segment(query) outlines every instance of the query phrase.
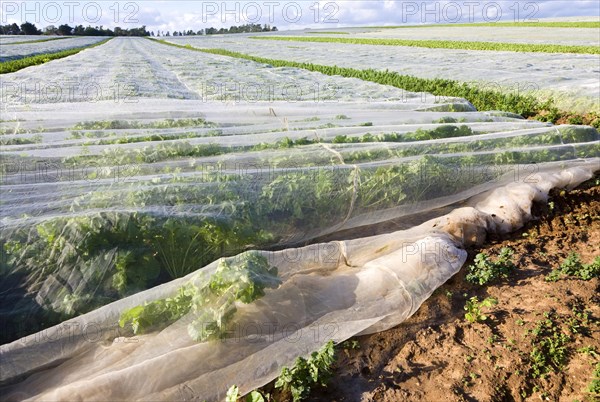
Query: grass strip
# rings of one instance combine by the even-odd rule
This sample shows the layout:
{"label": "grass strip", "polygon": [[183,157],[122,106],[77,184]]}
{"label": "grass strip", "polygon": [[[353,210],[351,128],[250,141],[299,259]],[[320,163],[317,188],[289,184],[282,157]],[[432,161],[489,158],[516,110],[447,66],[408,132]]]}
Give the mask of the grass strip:
{"label": "grass strip", "polygon": [[329,31],[325,31],[321,32],[305,32],[308,34],[330,34],[334,35],[345,34],[349,34],[349,32],[345,32]]}
{"label": "grass strip", "polygon": [[367,26],[363,28],[391,29],[406,28],[421,28],[444,27],[525,27],[548,28],[600,28],[600,21],[582,21],[578,22],[574,21],[556,22],[535,22],[501,22],[493,23],[495,22],[483,23],[461,23],[439,24],[413,25],[391,26],[373,26],[371,27]]}
{"label": "grass strip", "polygon": [[15,60],[6,61],[0,63],[0,74],[12,73],[25,68],[46,63],[50,61],[67,57],[78,53],[83,50],[99,46],[107,42],[113,38],[110,38],[91,45],[75,48],[64,50],[59,52],[42,54],[36,55]]}
{"label": "grass strip", "polygon": [[238,58],[271,65],[275,67],[288,67],[299,68],[320,73],[331,76],[339,75],[345,77],[356,78],[384,85],[389,85],[412,92],[425,92],[439,96],[464,98],[473,104],[478,111],[499,110],[515,113],[527,118],[532,118],[542,121],[555,123],[560,121],[572,124],[588,124],[600,128],[600,118],[597,114],[591,113],[584,115],[560,111],[554,106],[552,99],[541,101],[531,95],[509,94],[478,87],[464,82],[440,78],[430,79],[400,74],[396,72],[370,69],[364,70],[334,66],[328,66],[310,63],[271,59],[235,52],[223,49],[205,49],[195,48],[190,45],[180,45],[157,39],[150,39],[166,45],[206,53]]}
{"label": "grass strip", "polygon": [[30,41],[13,42],[7,43],[1,43],[0,41],[0,45],[4,46],[13,45],[30,44],[46,42],[52,41],[66,39],[70,37],[59,37],[57,38],[49,38],[36,40]]}
{"label": "grass strip", "polygon": [[422,47],[422,48],[447,49],[453,49],[487,51],[535,52],[536,53],[559,53],[582,54],[600,54],[600,47],[596,46],[588,46],[541,44],[513,43],[491,42],[453,41],[431,40],[416,40],[394,39],[368,38],[319,37],[297,36],[252,36],[251,39],[262,40],[333,43],[391,46]]}

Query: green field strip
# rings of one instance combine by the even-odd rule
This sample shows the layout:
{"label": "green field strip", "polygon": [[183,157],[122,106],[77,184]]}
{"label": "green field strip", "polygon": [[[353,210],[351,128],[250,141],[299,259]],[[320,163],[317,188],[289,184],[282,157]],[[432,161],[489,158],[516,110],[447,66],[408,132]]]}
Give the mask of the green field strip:
{"label": "green field strip", "polygon": [[111,38],[99,42],[91,45],[60,51],[60,52],[41,54],[14,60],[6,61],[0,63],[0,74],[12,73],[31,66],[40,65],[50,61],[63,58],[74,55],[83,50],[92,48],[107,43]]}
{"label": "green field strip", "polygon": [[367,45],[390,46],[399,46],[429,48],[438,49],[452,49],[486,51],[534,52],[537,53],[562,53],[585,54],[600,54],[600,47],[596,46],[588,46],[541,44],[512,43],[490,42],[455,41],[425,40],[386,39],[372,38],[349,38],[327,37],[287,36],[252,36],[251,39],[303,42],[334,43]]}
{"label": "green field strip", "polygon": [[30,44],[46,42],[60,40],[64,39],[68,39],[70,37],[60,37],[56,38],[49,38],[37,40],[29,41],[14,42],[6,43],[0,43],[1,46],[18,45],[26,44]]}
{"label": "green field strip", "polygon": [[600,28],[600,21],[566,22],[532,22],[496,22],[480,23],[460,23],[438,24],[414,25],[388,26],[372,26],[360,27],[363,28],[390,29],[417,28],[451,27],[508,27],[559,28]]}
{"label": "green field strip", "polygon": [[349,32],[333,31],[324,31],[322,32],[306,32],[306,34],[322,34],[339,35],[345,35],[349,34]]}
{"label": "green field strip", "polygon": [[370,69],[365,70],[283,60],[270,59],[222,49],[205,49],[195,48],[190,45],[180,45],[161,40],[152,40],[167,45],[189,50],[243,59],[279,67],[293,67],[318,72],[331,76],[336,75],[351,78],[356,78],[384,85],[389,85],[412,92],[425,92],[439,96],[464,98],[473,104],[478,111],[494,110],[501,110],[518,114],[524,117],[555,123],[560,119],[567,118],[572,120],[571,124],[590,124],[596,127],[600,127],[600,116],[592,113],[587,115],[558,110],[551,99],[543,102],[531,95],[508,94],[479,87],[463,82],[441,78],[431,79],[399,74],[395,72]]}

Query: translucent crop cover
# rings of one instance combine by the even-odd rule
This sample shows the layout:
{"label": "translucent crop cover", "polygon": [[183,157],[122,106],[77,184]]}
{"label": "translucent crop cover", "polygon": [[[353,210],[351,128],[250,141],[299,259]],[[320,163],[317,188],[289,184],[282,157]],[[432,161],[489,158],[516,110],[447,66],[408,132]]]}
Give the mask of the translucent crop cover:
{"label": "translucent crop cover", "polygon": [[[520,227],[530,218],[533,201],[545,201],[551,188],[573,188],[600,170],[600,138],[597,129],[584,126],[554,126],[502,112],[478,112],[465,99],[441,99],[356,80],[278,68],[236,61],[239,70],[253,75],[248,80],[278,79],[290,73],[302,83],[321,78],[336,87],[340,98],[290,100],[279,94],[270,100],[236,101],[220,96],[186,98],[196,87],[180,74],[181,98],[139,96],[118,103],[108,100],[67,103],[5,102],[0,130],[1,151],[0,240],[2,248],[0,298],[2,322],[0,392],[3,400],[223,400],[228,388],[237,384],[242,394],[270,382],[299,356],[306,356],[328,342],[392,328],[411,316],[434,291],[457,272],[468,258],[464,246],[484,242],[487,233],[507,233]],[[106,46],[160,46],[153,43],[118,38],[73,58],[92,58]],[[222,56],[196,55],[203,62],[227,63]],[[47,75],[48,64],[32,68],[30,75]],[[27,69],[6,77],[14,82],[27,78]],[[144,57],[164,57],[152,51],[138,53],[141,71]],[[185,49],[165,48],[166,52],[190,56]],[[160,86],[164,81],[150,79],[148,85]],[[141,84],[141,94],[154,92]]]}

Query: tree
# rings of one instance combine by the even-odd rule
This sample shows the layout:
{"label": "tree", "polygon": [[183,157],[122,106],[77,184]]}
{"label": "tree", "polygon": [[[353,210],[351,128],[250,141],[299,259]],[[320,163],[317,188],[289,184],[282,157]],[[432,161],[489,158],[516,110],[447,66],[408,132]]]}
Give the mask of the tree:
{"label": "tree", "polygon": [[44,30],[44,35],[57,35],[58,33],[58,29],[53,25],[48,25]]}
{"label": "tree", "polygon": [[101,36],[102,34],[100,30],[96,28],[90,27],[92,26],[87,26],[84,31],[83,34],[83,35],[88,36]]}
{"label": "tree", "polygon": [[26,23],[21,24],[21,32],[26,35],[40,35],[43,33],[33,24],[28,22],[24,22]]}
{"label": "tree", "polygon": [[75,27],[73,33],[74,35],[78,35],[79,36],[84,35],[85,29],[83,26],[84,25],[79,25]]}
{"label": "tree", "polygon": [[59,35],[68,36],[68,35],[72,35],[73,29],[73,28],[66,24],[64,24],[59,26],[57,31]]}
{"label": "tree", "polygon": [[1,26],[0,27],[0,34],[5,35],[17,35],[21,34],[21,30],[17,24],[13,23],[14,24],[9,24]]}

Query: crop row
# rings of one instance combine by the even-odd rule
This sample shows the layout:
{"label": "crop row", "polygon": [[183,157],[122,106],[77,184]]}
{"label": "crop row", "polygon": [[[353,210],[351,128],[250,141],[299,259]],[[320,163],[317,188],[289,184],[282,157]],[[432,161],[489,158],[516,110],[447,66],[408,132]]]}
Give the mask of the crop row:
{"label": "crop row", "polygon": [[[193,271],[224,255],[235,254],[249,247],[262,247],[279,243],[292,233],[302,236],[315,228],[332,228],[341,223],[351,210],[353,214],[395,207],[409,199],[428,199],[440,193],[454,193],[469,186],[468,179],[463,182],[434,183],[423,179],[424,172],[434,172],[439,177],[448,177],[453,165],[441,159],[425,157],[416,162],[404,165],[361,170],[345,168],[283,171],[272,178],[221,175],[165,180],[115,191],[98,191],[72,199],[72,214],[47,219],[39,223],[3,229],[1,241],[11,271],[27,272],[32,278],[38,278],[40,289],[48,278],[72,277],[74,287],[60,286],[41,296],[49,303],[48,310],[68,316],[88,311],[98,306]],[[118,211],[111,211],[116,201],[122,205]]]}
{"label": "crop row", "polygon": [[99,46],[109,41],[111,39],[107,39],[100,42],[95,43],[91,45],[74,48],[53,53],[40,54],[15,60],[11,60],[0,63],[0,74],[12,73],[31,66],[43,64],[53,60],[64,58],[78,53],[83,50]]}
{"label": "crop row", "polygon": [[[181,175],[156,175],[155,162],[223,153],[227,150],[215,144],[196,146],[179,142],[140,150],[109,152],[100,156],[79,156],[75,162],[91,161],[108,167],[131,163],[147,163],[150,170],[136,172],[140,179],[111,187],[94,186],[95,191],[84,190],[79,196],[66,192],[63,209],[52,208],[57,214],[10,227],[5,225],[0,238],[6,263],[14,271],[27,275],[34,291],[43,291],[39,298],[46,301],[43,323],[53,323],[193,271],[224,255],[232,255],[247,249],[288,243],[294,239],[310,238],[316,227],[325,232],[341,226],[347,219],[405,205],[413,205],[445,195],[454,195],[501,175],[504,171],[490,172],[486,166],[538,163],[600,156],[597,131],[589,128],[561,128],[560,132],[469,141],[418,143],[425,140],[464,137],[472,133],[468,127],[447,125],[428,131],[422,130],[411,133],[366,134],[357,137],[336,136],[328,144],[349,163],[365,163],[365,165],[332,165],[331,155],[314,140],[285,138],[274,143],[261,143],[250,149],[257,151],[257,167],[269,163],[279,168],[266,175],[262,172],[201,174],[192,172]],[[287,149],[286,153],[271,155],[265,149]],[[69,276],[69,286],[55,279]],[[312,150],[318,150],[324,159],[320,162]],[[384,162],[401,157],[416,158],[391,162]],[[427,152],[439,154],[419,156],[429,147]],[[457,175],[460,170],[474,174]],[[9,198],[5,198],[6,208],[10,207]],[[383,162],[378,166],[371,164],[378,160]],[[18,323],[23,317],[13,317]]]}
{"label": "crop row", "polygon": [[[179,141],[162,143],[165,140],[189,138],[193,133],[177,134],[173,138],[153,135],[143,137],[103,139],[91,144],[98,144],[102,145],[113,144],[149,142],[158,142],[158,145],[127,149],[109,148],[99,155],[86,155],[72,156],[65,159],[64,163],[78,165],[93,162],[95,166],[113,166],[127,164],[145,164],[193,157],[193,158],[293,148],[305,146],[317,146],[321,144],[331,144],[334,149],[342,155],[345,161],[354,163],[395,158],[402,158],[427,154],[444,154],[467,153],[488,151],[502,153],[502,149],[511,149],[522,148],[522,152],[526,152],[528,147],[534,148],[553,145],[591,143],[599,140],[597,131],[591,128],[564,127],[557,130],[535,134],[488,138],[480,138],[467,126],[444,125],[430,130],[419,129],[415,132],[401,133],[394,132],[377,134],[368,133],[358,136],[338,135],[331,139],[315,138],[310,139],[305,137],[294,139],[286,137],[274,142],[262,142],[254,145],[225,146],[215,142],[195,144]],[[353,147],[346,149],[340,144],[359,144],[398,143],[398,146],[378,147],[377,151]],[[463,141],[432,143],[423,144],[422,141],[468,137],[472,137],[472,141]],[[580,149],[578,157],[593,157],[597,150],[593,147]],[[290,162],[290,154],[283,162]],[[272,159],[261,161],[272,163]],[[512,157],[512,162],[519,162]]]}
{"label": "crop row", "polygon": [[14,45],[30,44],[47,42],[64,39],[68,39],[68,37],[59,37],[55,38],[49,38],[34,40],[27,41],[9,42],[5,42],[0,44],[1,46]]}
{"label": "crop row", "polygon": [[546,21],[540,21],[536,22],[500,22],[478,23],[458,23],[452,24],[418,25],[388,26],[380,26],[376,28],[383,29],[412,28],[426,28],[449,27],[492,27],[496,28],[509,27],[525,27],[548,28],[600,28],[600,22],[596,21]]}
{"label": "crop row", "polygon": [[[298,231],[336,226],[341,223],[353,204],[367,210],[396,206],[411,192],[425,196],[419,170],[431,167],[429,160],[423,160],[423,165],[374,169],[360,173],[364,185],[354,192],[359,173],[352,169],[316,170],[313,175],[303,171],[284,172],[271,180],[233,175],[160,181],[117,191],[98,191],[73,199],[71,214],[46,219],[42,222],[3,229],[1,240],[6,264],[11,272],[19,272],[29,278],[30,291],[37,292],[44,305],[38,312],[48,325],[81,313],[195,270],[224,255],[236,254],[249,247],[263,247],[280,242],[291,234],[304,235]],[[24,311],[27,300],[22,299],[15,308],[16,315],[6,319],[16,325],[25,318],[18,314]],[[68,283],[60,284],[63,277],[71,277]],[[121,208],[113,212],[115,203],[121,203]]]}
{"label": "crop row", "polygon": [[[287,136],[275,141],[258,142],[241,145],[223,145],[216,139],[207,141],[207,136],[213,138],[220,135],[220,130],[216,129],[203,133],[188,131],[177,133],[150,134],[131,136],[101,131],[74,131],[70,137],[74,139],[86,138],[85,143],[67,143],[62,146],[82,145],[89,146],[140,143],[142,147],[130,148],[111,147],[97,154],[90,154],[85,147],[82,155],[67,156],[62,162],[71,165],[82,165],[92,163],[96,166],[110,167],[126,164],[150,164],[159,162],[240,153],[272,164],[271,156],[259,152],[267,150],[279,150],[305,146],[311,146],[312,152],[324,149],[320,146],[326,144],[340,154],[346,161],[359,162],[416,156],[427,154],[449,154],[491,151],[516,148],[531,148],[554,145],[579,144],[598,141],[597,131],[592,128],[571,126],[524,134],[494,137],[479,135],[466,125],[457,126],[448,124],[431,129],[418,129],[412,132],[369,132],[359,135],[338,135],[329,137],[315,136],[311,138],[296,135],[291,138]],[[42,142],[41,135],[21,139],[17,137],[3,141],[4,145],[36,144]],[[375,155],[373,150],[362,147],[346,147],[342,144],[370,144],[374,147],[379,143],[389,143],[388,147],[379,147]],[[580,149],[580,157],[594,157],[592,148]],[[178,140],[193,140],[206,139],[205,141],[192,143]],[[210,124],[201,119],[194,119],[199,124]],[[466,137],[472,137],[471,141],[462,141]],[[429,140],[446,140],[433,143]],[[284,162],[289,162],[290,154]],[[167,123],[157,122],[161,125]]]}
{"label": "crop row", "polygon": [[564,53],[587,54],[600,54],[600,48],[596,46],[588,46],[541,44],[515,43],[487,42],[457,41],[429,40],[382,39],[378,38],[361,38],[327,37],[287,36],[253,36],[252,39],[263,40],[291,41],[302,42],[318,42],[367,45],[399,46],[418,47],[440,49],[458,49],[469,50],[492,51],[530,52],[545,53]]}
{"label": "crop row", "polygon": [[440,78],[430,79],[400,74],[392,71],[383,71],[372,69],[360,69],[323,65],[260,57],[222,49],[205,49],[195,48],[190,45],[180,45],[161,40],[156,41],[170,46],[208,53],[244,59],[277,67],[288,67],[299,68],[319,72],[326,75],[356,78],[381,84],[392,86],[413,92],[425,92],[440,96],[465,98],[480,111],[491,110],[501,110],[518,114],[526,118],[534,118],[541,121],[556,122],[567,117],[572,124],[589,124],[600,128],[600,116],[593,113],[584,115],[561,111],[555,106],[552,99],[541,101],[532,95],[512,93],[504,93],[453,80]]}

